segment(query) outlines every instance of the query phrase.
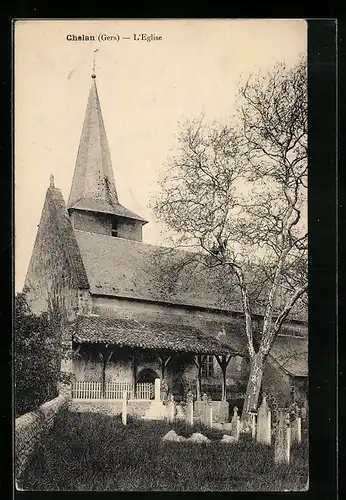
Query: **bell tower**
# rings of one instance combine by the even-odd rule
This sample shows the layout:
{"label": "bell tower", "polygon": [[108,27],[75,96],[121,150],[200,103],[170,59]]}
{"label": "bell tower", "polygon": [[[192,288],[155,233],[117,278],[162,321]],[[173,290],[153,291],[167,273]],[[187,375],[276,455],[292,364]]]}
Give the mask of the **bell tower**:
{"label": "bell tower", "polygon": [[91,76],[92,80],[77,156],[72,184],[67,207],[71,220],[74,229],[78,230],[107,235],[113,237],[131,239],[137,241],[142,241],[142,226],[148,222],[120,204],[116,188],[108,143],[102,115],[96,82],[95,65]]}

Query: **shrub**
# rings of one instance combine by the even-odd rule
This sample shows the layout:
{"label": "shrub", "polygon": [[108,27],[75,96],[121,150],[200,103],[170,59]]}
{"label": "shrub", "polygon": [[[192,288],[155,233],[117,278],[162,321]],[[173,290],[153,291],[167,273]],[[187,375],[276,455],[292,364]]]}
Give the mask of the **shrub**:
{"label": "shrub", "polygon": [[34,315],[31,311],[27,303],[24,293],[19,293],[15,298],[14,332],[15,336],[14,372],[15,384],[15,415],[16,417],[34,409],[44,402],[57,396],[57,384],[60,368],[58,364],[59,355],[55,340],[52,334],[47,315],[43,314],[39,316]]}

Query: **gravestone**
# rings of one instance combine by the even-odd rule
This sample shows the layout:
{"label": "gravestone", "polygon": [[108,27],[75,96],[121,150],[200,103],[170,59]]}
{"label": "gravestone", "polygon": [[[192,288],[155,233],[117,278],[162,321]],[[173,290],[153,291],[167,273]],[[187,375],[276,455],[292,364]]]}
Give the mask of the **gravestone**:
{"label": "gravestone", "polygon": [[212,402],[211,398],[206,397],[204,400],[204,424],[209,427],[212,427]]}
{"label": "gravestone", "polygon": [[123,425],[127,425],[127,391],[125,390],[123,391],[122,408],[122,421]]}
{"label": "gravestone", "polygon": [[193,424],[193,394],[190,390],[187,394],[186,413],[186,424],[192,426]]}
{"label": "gravestone", "polygon": [[231,422],[231,436],[233,436],[236,441],[238,441],[240,433],[240,418],[238,415],[238,408],[235,406],[233,410],[233,414]]}
{"label": "gravestone", "polygon": [[290,458],[291,437],[291,433],[289,415],[284,411],[279,411],[279,419],[275,434],[275,446],[274,457],[275,463],[279,464],[284,463],[289,464]]}
{"label": "gravestone", "polygon": [[271,445],[271,413],[268,405],[266,400],[266,396],[263,396],[262,402],[258,410],[257,417],[257,441],[266,444]]}
{"label": "gravestone", "polygon": [[291,440],[292,444],[296,442],[296,443],[300,444],[301,442],[301,417],[297,416],[295,416],[295,417],[291,422]]}
{"label": "gravestone", "polygon": [[156,378],[155,381],[155,396],[154,394],[155,401],[160,401],[161,399],[161,380],[158,378]]}
{"label": "gravestone", "polygon": [[174,398],[175,397],[171,394],[168,395],[167,406],[167,419],[169,422],[173,422],[175,419],[175,415],[176,411]]}
{"label": "gravestone", "polygon": [[251,435],[252,439],[255,439],[256,437],[256,416],[257,416],[256,412],[250,412],[251,424]]}

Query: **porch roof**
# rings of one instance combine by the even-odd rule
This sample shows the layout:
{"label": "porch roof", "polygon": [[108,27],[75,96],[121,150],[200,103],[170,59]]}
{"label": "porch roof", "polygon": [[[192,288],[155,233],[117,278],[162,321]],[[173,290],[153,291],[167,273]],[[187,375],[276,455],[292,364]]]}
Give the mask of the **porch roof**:
{"label": "porch roof", "polygon": [[237,352],[232,344],[226,339],[221,340],[206,334],[196,327],[181,324],[175,325],[158,322],[139,321],[132,319],[125,319],[96,316],[79,316],[72,327],[73,332],[72,337],[75,342],[80,343],[111,345],[115,345],[119,347],[134,347],[146,349],[154,349],[199,354],[216,354],[220,355],[225,354],[244,355],[240,352]]}

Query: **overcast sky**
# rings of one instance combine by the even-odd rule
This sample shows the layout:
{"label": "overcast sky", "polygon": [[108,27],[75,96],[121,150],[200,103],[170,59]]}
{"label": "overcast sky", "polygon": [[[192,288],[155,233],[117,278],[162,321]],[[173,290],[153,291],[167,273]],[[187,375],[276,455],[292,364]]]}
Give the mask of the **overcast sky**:
{"label": "overcast sky", "polygon": [[[69,195],[77,152],[91,81],[93,52],[97,47],[96,60],[97,84],[112,160],[116,184],[120,202],[151,222],[144,227],[143,240],[147,243],[162,243],[161,228],[154,220],[148,205],[151,197],[155,194],[158,172],[163,168],[170,150],[175,147],[178,122],[204,114],[207,120],[226,120],[233,110],[237,79],[259,69],[269,68],[280,60],[293,65],[307,48],[307,25],[305,21],[214,20],[153,21],[21,21],[16,23],[15,37],[15,291],[22,289],[42,210],[50,174],[54,174],[56,187],[60,188],[66,202]],[[146,33],[162,36],[162,40],[149,42],[132,40],[135,33]],[[65,40],[68,34],[96,36],[95,42]],[[99,34],[120,35],[120,41],[96,41]]]}

